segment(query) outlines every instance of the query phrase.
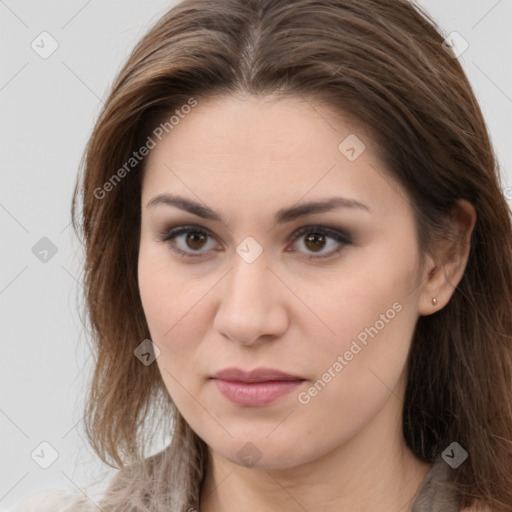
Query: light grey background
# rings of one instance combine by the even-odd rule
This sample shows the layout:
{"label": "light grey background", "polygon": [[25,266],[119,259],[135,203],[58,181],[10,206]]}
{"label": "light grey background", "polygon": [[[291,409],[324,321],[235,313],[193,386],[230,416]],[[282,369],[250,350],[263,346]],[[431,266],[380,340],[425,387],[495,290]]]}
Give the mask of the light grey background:
{"label": "light grey background", "polygon": [[[0,373],[0,510],[7,510],[37,491],[53,487],[71,489],[87,484],[112,470],[100,463],[86,443],[81,427],[82,400],[92,367],[92,360],[78,314],[79,278],[83,254],[70,226],[70,201],[80,159],[108,87],[136,42],[151,24],[175,2],[159,0],[132,1],[108,0],[55,0],[47,2],[0,0],[0,46],[2,50],[0,72],[0,163],[1,167],[0,218],[2,232],[0,286],[1,342]],[[468,74],[487,121],[497,156],[503,169],[502,185],[512,203],[512,164],[512,0],[423,0],[419,3],[428,10],[448,34],[456,30],[470,45],[460,58]],[[50,443],[58,453],[58,459],[47,469],[42,469],[30,455],[43,441]],[[30,45],[45,30],[59,43],[57,50],[44,60]],[[43,237],[50,238],[58,252],[44,264],[33,254],[32,247]],[[49,450],[43,447],[47,458]]]}

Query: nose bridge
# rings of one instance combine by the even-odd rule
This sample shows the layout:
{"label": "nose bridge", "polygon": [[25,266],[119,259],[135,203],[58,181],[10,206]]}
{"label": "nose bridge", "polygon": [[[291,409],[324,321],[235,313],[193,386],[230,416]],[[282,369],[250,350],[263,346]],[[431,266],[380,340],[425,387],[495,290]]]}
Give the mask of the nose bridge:
{"label": "nose bridge", "polygon": [[273,276],[267,267],[267,259],[265,255],[261,254],[252,261],[247,260],[242,256],[237,255],[234,258],[233,268],[228,277],[228,282],[222,300],[223,305],[230,308],[232,314],[244,316],[244,308],[251,307],[253,314],[253,318],[268,301],[270,294],[270,281]]}
{"label": "nose bridge", "polygon": [[[254,246],[249,245],[240,244],[234,257],[233,268],[226,277],[226,280],[215,319],[215,326],[218,331],[225,336],[244,343],[250,343],[263,335],[279,334],[286,326],[286,316],[277,297],[278,291],[274,288],[277,284],[275,277],[268,267],[268,259],[263,251],[254,258]],[[249,254],[250,258],[245,257]]]}

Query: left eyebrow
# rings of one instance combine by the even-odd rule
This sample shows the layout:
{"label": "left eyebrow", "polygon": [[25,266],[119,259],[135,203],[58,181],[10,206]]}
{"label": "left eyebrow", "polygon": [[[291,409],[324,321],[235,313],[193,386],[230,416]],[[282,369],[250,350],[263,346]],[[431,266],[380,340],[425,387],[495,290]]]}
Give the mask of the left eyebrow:
{"label": "left eyebrow", "polygon": [[[371,209],[366,205],[354,199],[346,198],[337,196],[323,200],[313,201],[290,207],[278,210],[275,216],[275,224],[283,224],[311,214],[327,212],[337,208],[346,208],[357,209],[369,213],[373,213]],[[147,204],[147,208],[152,208],[159,204],[163,204],[179,208],[202,218],[215,221],[224,222],[221,216],[208,207],[187,198],[181,196],[165,194],[159,194],[151,199]]]}

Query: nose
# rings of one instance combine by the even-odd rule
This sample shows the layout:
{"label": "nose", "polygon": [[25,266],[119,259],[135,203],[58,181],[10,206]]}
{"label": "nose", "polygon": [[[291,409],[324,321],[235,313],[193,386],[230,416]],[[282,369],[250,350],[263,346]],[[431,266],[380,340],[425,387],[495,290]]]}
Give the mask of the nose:
{"label": "nose", "polygon": [[250,264],[238,256],[234,258],[234,266],[223,281],[223,285],[220,289],[220,299],[214,322],[214,329],[224,337],[245,345],[251,345],[263,340],[274,339],[283,335],[288,328],[289,318],[286,308],[286,296],[290,293],[275,274],[267,265],[266,259],[261,255]]}

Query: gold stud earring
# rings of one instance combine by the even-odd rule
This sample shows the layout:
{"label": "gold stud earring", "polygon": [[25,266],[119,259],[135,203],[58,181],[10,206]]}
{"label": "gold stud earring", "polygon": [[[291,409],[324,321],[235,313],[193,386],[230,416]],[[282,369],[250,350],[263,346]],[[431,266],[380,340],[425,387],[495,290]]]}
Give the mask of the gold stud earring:
{"label": "gold stud earring", "polygon": [[437,298],[434,297],[432,300],[432,304],[435,305],[437,305]]}

